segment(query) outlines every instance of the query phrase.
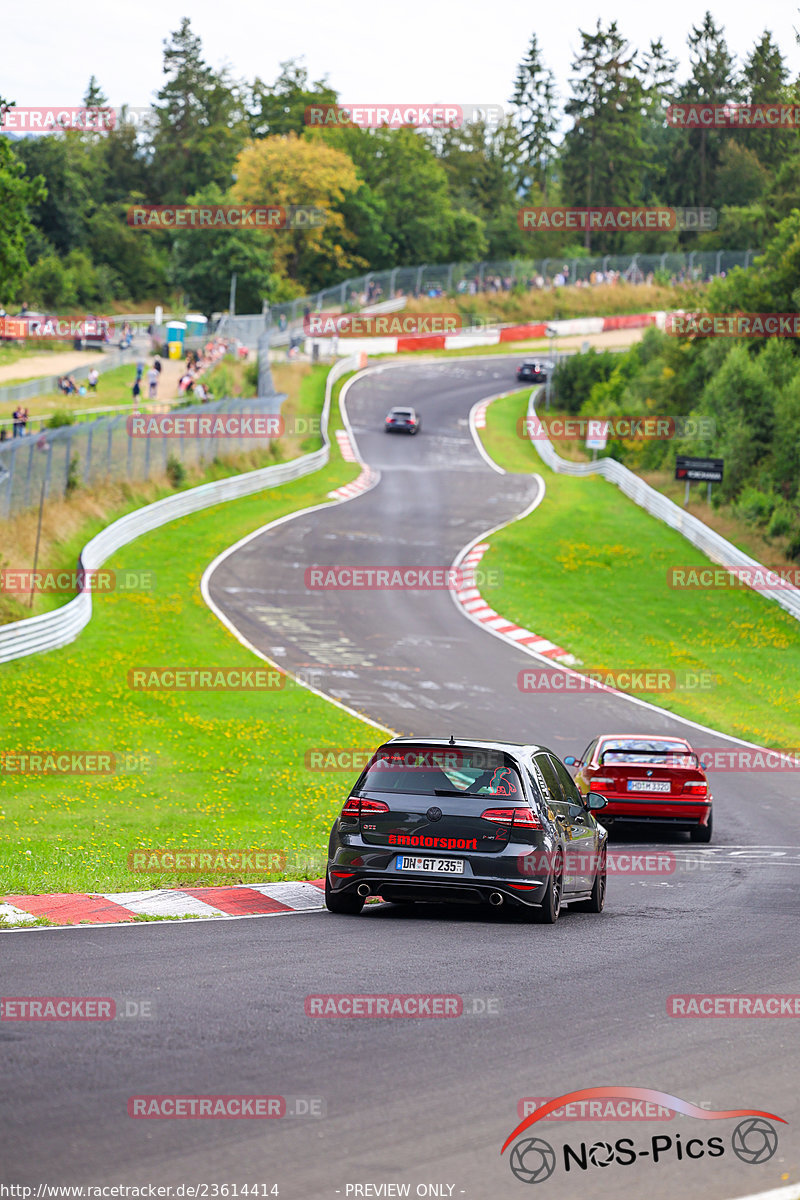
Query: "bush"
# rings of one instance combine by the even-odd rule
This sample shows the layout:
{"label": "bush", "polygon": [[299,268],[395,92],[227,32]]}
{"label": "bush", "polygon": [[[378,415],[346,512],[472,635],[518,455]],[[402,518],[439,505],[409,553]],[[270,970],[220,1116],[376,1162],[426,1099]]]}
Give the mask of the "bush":
{"label": "bush", "polygon": [[183,462],[173,454],[170,454],[167,461],[166,470],[167,476],[170,483],[176,489],[183,485],[186,479],[187,472]]}
{"label": "bush", "polygon": [[790,506],[784,502],[780,502],[774,510],[770,519],[767,532],[770,537],[783,537],[788,536],[794,524],[794,517],[793,512]]}
{"label": "bush", "polygon": [[58,409],[53,412],[46,423],[46,427],[52,429],[56,429],[73,425],[75,423],[73,415],[69,411],[62,409]]}
{"label": "bush", "polygon": [[750,524],[763,525],[769,520],[777,503],[777,496],[769,495],[752,487],[745,487],[742,491],[734,506],[735,515]]}

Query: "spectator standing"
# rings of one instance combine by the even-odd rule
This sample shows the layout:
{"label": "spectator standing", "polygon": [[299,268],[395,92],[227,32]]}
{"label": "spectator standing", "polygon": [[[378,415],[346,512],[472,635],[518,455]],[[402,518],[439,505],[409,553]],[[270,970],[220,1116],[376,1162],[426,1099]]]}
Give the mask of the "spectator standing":
{"label": "spectator standing", "polygon": [[23,431],[22,426],[22,410],[21,405],[18,405],[12,415],[13,439],[21,436]]}
{"label": "spectator standing", "polygon": [[157,399],[157,390],[159,378],[159,373],[153,365],[148,372],[148,395],[149,399]]}
{"label": "spectator standing", "polygon": [[153,367],[160,377],[161,372],[162,368],[162,364],[160,359],[157,355],[154,361]]}
{"label": "spectator standing", "polygon": [[140,376],[138,373],[134,381],[132,389],[132,396],[134,405],[138,406],[141,393],[140,380]]}
{"label": "spectator standing", "polygon": [[96,392],[97,383],[99,378],[99,373],[96,368],[92,367],[89,372],[87,380],[89,391]]}

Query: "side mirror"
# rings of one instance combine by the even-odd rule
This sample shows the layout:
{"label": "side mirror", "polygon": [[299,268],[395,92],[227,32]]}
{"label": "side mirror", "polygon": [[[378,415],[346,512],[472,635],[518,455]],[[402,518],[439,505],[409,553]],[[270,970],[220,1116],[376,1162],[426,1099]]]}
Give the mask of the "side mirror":
{"label": "side mirror", "polygon": [[582,765],[582,761],[573,756],[568,756],[563,759],[565,765],[570,766],[578,766]]}
{"label": "side mirror", "polygon": [[607,799],[603,796],[591,792],[587,797],[589,810],[601,810],[607,806]]}

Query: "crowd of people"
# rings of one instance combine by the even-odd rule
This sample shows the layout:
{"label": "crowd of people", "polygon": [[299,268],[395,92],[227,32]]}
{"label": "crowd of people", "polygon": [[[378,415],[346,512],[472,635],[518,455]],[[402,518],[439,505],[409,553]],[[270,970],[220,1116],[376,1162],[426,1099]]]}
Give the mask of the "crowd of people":
{"label": "crowd of people", "polygon": [[[199,353],[194,350],[188,351],[186,357],[186,367],[179,381],[179,391],[181,395],[192,395],[203,402],[213,399],[211,392],[200,380],[201,375],[219,362],[233,348],[225,339],[213,339],[207,343]],[[238,342],[233,349],[238,351],[239,346]]]}

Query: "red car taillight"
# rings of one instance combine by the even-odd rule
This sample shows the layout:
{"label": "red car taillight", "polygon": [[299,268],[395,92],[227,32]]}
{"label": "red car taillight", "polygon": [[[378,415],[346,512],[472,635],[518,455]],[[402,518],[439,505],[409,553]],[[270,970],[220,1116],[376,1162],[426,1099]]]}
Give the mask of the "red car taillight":
{"label": "red car taillight", "polygon": [[708,785],[706,781],[685,781],[683,787],[683,792],[698,795],[705,795],[708,791]]}
{"label": "red car taillight", "polygon": [[542,829],[542,825],[532,810],[526,807],[515,807],[511,808],[499,808],[487,809],[481,814],[481,818],[500,824],[513,824],[515,828]]}
{"label": "red car taillight", "polygon": [[617,782],[615,778],[611,777],[593,777],[589,782],[589,788],[590,792],[605,792],[615,790]]}
{"label": "red car taillight", "polygon": [[389,808],[388,804],[382,801],[354,796],[350,796],[346,802],[340,814],[341,817],[348,817],[359,818],[362,812],[388,812]]}

